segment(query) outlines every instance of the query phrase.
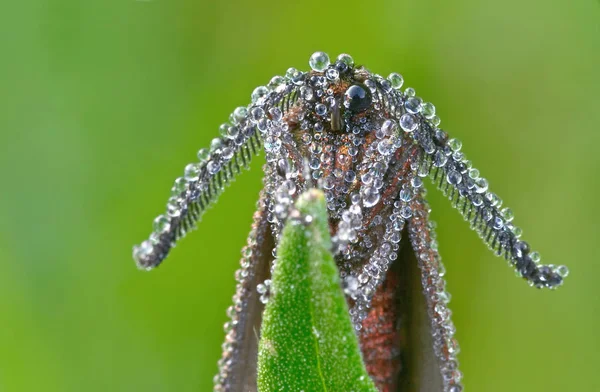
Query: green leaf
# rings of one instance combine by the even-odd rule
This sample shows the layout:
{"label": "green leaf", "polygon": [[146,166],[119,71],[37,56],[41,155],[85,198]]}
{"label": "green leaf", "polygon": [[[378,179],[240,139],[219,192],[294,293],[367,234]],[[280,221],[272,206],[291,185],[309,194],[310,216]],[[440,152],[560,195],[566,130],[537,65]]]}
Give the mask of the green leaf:
{"label": "green leaf", "polygon": [[260,392],[281,391],[361,391],[377,392],[363,364],[358,342],[349,315],[346,300],[341,288],[339,276],[332,254],[326,205],[323,192],[311,190],[300,196],[296,205],[297,209],[284,228],[278,250],[278,260],[272,275],[271,296],[264,312],[258,358],[258,386]]}

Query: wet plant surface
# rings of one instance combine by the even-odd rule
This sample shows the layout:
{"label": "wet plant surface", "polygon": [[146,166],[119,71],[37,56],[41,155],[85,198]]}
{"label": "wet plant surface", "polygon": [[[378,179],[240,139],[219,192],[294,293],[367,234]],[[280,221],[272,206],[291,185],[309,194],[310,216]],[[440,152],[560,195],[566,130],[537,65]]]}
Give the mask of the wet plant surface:
{"label": "wet plant surface", "polygon": [[286,223],[277,252],[279,261],[273,272],[269,299],[264,312],[258,358],[258,388],[262,391],[299,390],[312,391],[355,391],[376,392],[375,387],[363,363],[357,338],[351,322],[331,248],[327,211],[323,193],[313,189],[300,196],[292,209]]}

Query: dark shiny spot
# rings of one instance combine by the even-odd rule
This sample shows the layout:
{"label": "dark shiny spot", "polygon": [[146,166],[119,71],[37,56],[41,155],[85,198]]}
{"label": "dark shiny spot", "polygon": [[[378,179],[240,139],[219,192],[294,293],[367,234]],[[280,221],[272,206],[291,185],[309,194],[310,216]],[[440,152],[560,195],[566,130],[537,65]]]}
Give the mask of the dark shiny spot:
{"label": "dark shiny spot", "polygon": [[364,111],[371,105],[372,101],[371,92],[363,85],[357,84],[353,85],[347,89],[344,95],[344,107],[352,112],[357,113]]}
{"label": "dark shiny spot", "polygon": [[347,64],[341,61],[339,61],[335,63],[335,67],[340,73],[344,73],[349,70],[349,68]]}

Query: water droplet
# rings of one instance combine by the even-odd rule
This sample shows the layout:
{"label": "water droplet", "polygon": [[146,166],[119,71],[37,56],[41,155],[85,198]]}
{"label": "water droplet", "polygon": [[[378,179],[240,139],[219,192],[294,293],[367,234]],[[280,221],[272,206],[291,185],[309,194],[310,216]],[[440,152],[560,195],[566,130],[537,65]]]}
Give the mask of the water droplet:
{"label": "water droplet", "polygon": [[288,179],[293,177],[298,173],[293,170],[293,166],[291,162],[287,159],[278,159],[277,166],[277,171],[280,176]]}
{"label": "water droplet", "polygon": [[226,135],[229,139],[236,139],[238,136],[240,131],[238,126],[231,126],[229,127],[228,127]]}
{"label": "water droplet", "polygon": [[261,118],[257,123],[257,127],[258,129],[261,133],[265,133],[268,129],[269,125],[269,123],[266,118]]}
{"label": "water droplet", "polygon": [[398,127],[396,121],[388,119],[384,121],[381,127],[381,130],[385,136],[390,136],[397,133]]}
{"label": "water droplet", "polygon": [[514,218],[514,214],[512,210],[510,208],[506,207],[507,208],[502,209],[501,214],[505,221],[507,222],[511,222]]}
{"label": "water droplet", "polygon": [[198,150],[197,156],[200,162],[204,162],[208,160],[209,156],[209,150],[205,148]]}
{"label": "water droplet", "polygon": [[400,125],[405,132],[412,132],[416,129],[418,124],[414,116],[410,114],[406,113],[401,116],[400,121]]}
{"label": "water droplet", "polygon": [[411,185],[415,188],[420,188],[423,184],[423,180],[419,177],[413,177],[411,180]]}
{"label": "water droplet", "polygon": [[153,224],[153,228],[156,233],[163,233],[169,230],[170,228],[170,221],[167,217],[163,215],[159,215],[154,221]]}
{"label": "water droplet", "polygon": [[306,77],[306,74],[300,71],[296,70],[292,73],[290,78],[292,82],[296,85],[303,85]]}
{"label": "water droplet", "polygon": [[444,304],[440,303],[439,303],[435,305],[434,310],[439,316],[442,320],[448,318],[449,316],[449,310]]}
{"label": "water droplet", "polygon": [[181,214],[181,210],[179,204],[178,198],[174,197],[170,197],[168,201],[167,206],[167,214],[171,217],[179,217]]}
{"label": "water droplet", "polygon": [[344,291],[347,295],[354,296],[356,293],[358,289],[359,284],[358,279],[354,276],[350,275],[343,280],[344,284]]}
{"label": "water droplet", "polygon": [[450,170],[447,175],[447,179],[448,183],[453,184],[451,185],[456,185],[460,184],[462,180],[462,176],[461,175],[458,171],[452,170]]}
{"label": "water droplet", "polygon": [[421,103],[418,98],[413,97],[409,97],[406,101],[404,106],[409,113],[415,114],[420,112],[421,110]]}
{"label": "water droplet", "polygon": [[396,73],[391,73],[388,77],[389,82],[390,82],[392,87],[395,89],[399,90],[402,86],[404,82],[403,78],[400,74]]}
{"label": "water droplet", "polygon": [[385,156],[392,154],[394,151],[394,142],[390,139],[382,139],[378,144],[377,148],[379,153]]}
{"label": "water droplet", "polygon": [[497,206],[498,208],[500,203],[501,204],[500,198],[494,193],[490,192],[487,192],[485,196],[488,200],[492,206]]}
{"label": "water droplet", "polygon": [[219,138],[215,138],[213,139],[212,139],[210,147],[210,152],[216,152],[222,148],[223,144],[222,140]]}
{"label": "water droplet", "polygon": [[339,77],[339,72],[337,69],[333,68],[329,68],[328,70],[327,68],[326,75],[327,79],[334,81],[338,79]]}
{"label": "water droplet", "polygon": [[407,205],[404,205],[400,210],[400,215],[405,219],[407,219],[411,217],[413,213],[411,208]]}
{"label": "water droplet", "polygon": [[291,67],[286,70],[286,75],[285,73],[286,78],[290,79],[294,78],[292,77],[299,72],[296,68],[292,67]]}
{"label": "water droplet", "polygon": [[454,138],[448,140],[447,144],[451,149],[451,150],[455,152],[460,150],[462,147],[462,142],[459,140]]}
{"label": "water droplet", "polygon": [[513,228],[512,226],[512,231],[516,238],[520,238],[522,236],[523,230],[519,227],[514,226]]}
{"label": "water droplet", "polygon": [[269,113],[273,122],[275,123],[279,123],[282,120],[283,116],[282,111],[277,107],[271,107],[273,108],[269,109]]}
{"label": "water droplet", "polygon": [[261,283],[257,285],[257,292],[260,294],[264,294],[266,293],[268,289],[266,285]]}
{"label": "water droplet", "polygon": [[333,177],[329,176],[323,180],[323,185],[324,189],[329,190],[333,189],[335,185],[335,181]]}
{"label": "water droplet", "polygon": [[435,110],[436,110],[434,105],[430,103],[423,103],[422,106],[422,114],[428,119],[432,119],[435,115]]}
{"label": "water droplet", "polygon": [[315,71],[319,72],[323,72],[330,64],[330,60],[328,55],[326,53],[322,52],[315,52],[310,58],[309,63],[310,67]]}
{"label": "water droplet", "polygon": [[457,151],[452,154],[452,159],[457,162],[463,162],[465,159],[464,153]]}
{"label": "water droplet", "polygon": [[447,162],[447,157],[442,150],[438,150],[435,154],[433,158],[433,165],[436,167],[443,167]]}
{"label": "water droplet", "polygon": [[365,273],[362,273],[358,275],[358,280],[361,285],[362,285],[366,284],[369,280],[370,279],[369,275]]}
{"label": "water droplet", "polygon": [[229,124],[225,123],[219,126],[219,134],[224,137],[228,136],[227,135],[227,131],[229,127]]}
{"label": "water droplet", "polygon": [[227,147],[223,149],[221,153],[222,157],[227,160],[231,159],[234,155],[234,151],[232,148],[228,147]]}
{"label": "water droplet", "polygon": [[368,208],[372,207],[377,204],[380,199],[380,194],[376,187],[368,187],[364,189],[363,189],[362,193],[363,205]]}
{"label": "water droplet", "polygon": [[270,153],[274,153],[278,151],[279,151],[280,148],[282,143],[280,139],[276,137],[272,136],[269,136],[265,139],[264,143],[264,147],[266,152]]}
{"label": "water droplet", "polygon": [[382,90],[388,93],[393,90],[391,89],[393,88],[391,82],[388,80],[383,79],[385,80],[380,80],[380,85]]}
{"label": "water droplet", "polygon": [[280,185],[280,189],[290,195],[291,195],[295,194],[296,190],[296,185],[294,181],[290,180],[286,180],[284,181],[283,181],[281,187]]}
{"label": "water droplet", "polygon": [[481,194],[485,193],[488,189],[488,183],[486,179],[484,178],[480,178],[476,180],[475,181],[475,191],[480,194]]}
{"label": "water droplet", "polygon": [[345,64],[349,67],[353,67],[354,65],[354,61],[352,57],[352,56],[349,55],[344,53],[342,54],[341,54],[337,57],[336,61],[341,62]]}
{"label": "water droplet", "polygon": [[254,123],[258,123],[263,117],[264,119],[265,112],[263,108],[259,107],[255,107],[251,109],[250,118],[250,120]]}
{"label": "water droplet", "polygon": [[184,178],[188,181],[195,181],[199,180],[200,168],[198,164],[191,163],[186,166],[184,170]]}
{"label": "water droplet", "polygon": [[494,219],[493,224],[493,228],[497,230],[499,230],[503,228],[504,226],[504,222],[501,217],[497,216]]}
{"label": "water droplet", "polygon": [[350,223],[353,218],[353,214],[348,210],[345,210],[342,214],[342,221]]}
{"label": "water droplet", "polygon": [[212,175],[216,173],[220,170],[221,167],[219,163],[213,160],[212,160],[207,163],[207,170],[210,175]]}
{"label": "water droplet", "polygon": [[556,268],[556,273],[563,278],[566,278],[569,274],[569,269],[565,265],[561,265]]}
{"label": "water droplet", "polygon": [[133,251],[133,257],[136,262],[139,263],[143,262],[144,260],[145,259],[151,255],[153,251],[153,247],[151,242],[147,240],[143,242],[138,246],[134,246]]}
{"label": "water droplet", "polygon": [[269,91],[267,87],[263,86],[258,86],[260,87],[255,88],[251,95],[251,97],[252,103],[256,103],[262,100],[268,95]]}
{"label": "water droplet", "polygon": [[344,180],[349,183],[352,183],[356,179],[356,175],[354,171],[350,170],[349,170],[345,173],[344,178]]}
{"label": "water droplet", "polygon": [[184,177],[180,177],[175,180],[174,185],[172,189],[172,196],[178,196],[182,193],[187,190],[187,181]]}
{"label": "water droplet", "polygon": [[399,194],[400,200],[402,200],[404,202],[409,202],[413,197],[413,193],[411,189],[405,187],[404,189],[403,187]]}
{"label": "water droplet", "polygon": [[246,107],[238,107],[234,110],[233,115],[235,120],[239,122],[240,122],[243,120],[244,120],[248,113]]}
{"label": "water droplet", "polygon": [[327,112],[327,108],[326,105],[320,103],[315,106],[315,110],[316,114],[320,116],[324,116]]}
{"label": "water droplet", "polygon": [[490,209],[486,208],[485,207],[482,211],[482,217],[485,221],[489,221],[493,218],[493,214]]}
{"label": "water droplet", "polygon": [[321,166],[321,161],[317,158],[312,158],[309,163],[310,168],[314,170],[316,170],[320,168]]}
{"label": "water droplet", "polygon": [[469,177],[474,180],[476,180],[479,178],[480,174],[479,170],[474,168],[473,168],[468,171],[468,173]]}
{"label": "water droplet", "polygon": [[311,101],[312,100],[314,96],[314,92],[313,89],[307,86],[302,86],[300,89],[300,97],[305,100],[307,101]]}
{"label": "water droplet", "polygon": [[269,82],[267,87],[272,90],[274,90],[278,92],[284,88],[286,82],[284,77],[280,76],[274,76]]}
{"label": "water droplet", "polygon": [[372,101],[372,95],[370,91],[364,86],[359,84],[355,84],[348,88],[344,94],[344,106],[352,112],[357,113],[365,111],[371,105]]}

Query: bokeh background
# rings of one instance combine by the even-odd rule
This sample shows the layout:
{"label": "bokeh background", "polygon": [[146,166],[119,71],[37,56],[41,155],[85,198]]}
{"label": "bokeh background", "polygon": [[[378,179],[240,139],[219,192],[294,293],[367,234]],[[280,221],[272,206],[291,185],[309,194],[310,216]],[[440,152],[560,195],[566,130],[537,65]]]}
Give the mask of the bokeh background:
{"label": "bokeh background", "polygon": [[233,278],[261,184],[261,158],[254,161],[253,170],[240,177],[159,270],[147,274],[135,269],[130,248],[149,234],[153,217],[163,212],[172,182],[216,134],[218,127],[236,106],[248,104],[251,90],[292,66],[305,69],[311,52],[325,50],[333,57],[345,51],[377,73],[400,72],[419,95],[436,105],[444,128],[463,141],[465,153],[491,182],[492,187],[514,211],[526,238],[548,263],[568,263],[571,273],[564,287],[554,292],[533,290],[492,254],[436,191],[429,194],[438,224],[440,248],[446,264],[466,388],[471,391],[599,391],[600,274],[598,193],[600,189],[600,4],[596,0],[417,1],[400,0],[344,1],[60,0],[2,1],[0,16],[0,391],[210,391],[223,336],[222,327],[234,288]]}

